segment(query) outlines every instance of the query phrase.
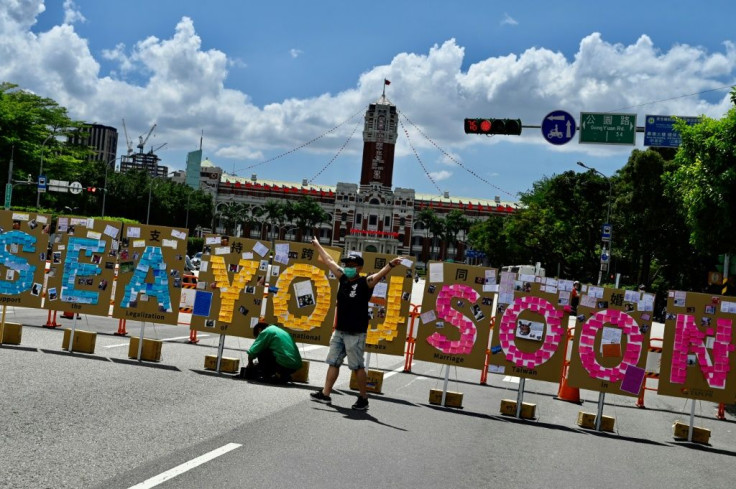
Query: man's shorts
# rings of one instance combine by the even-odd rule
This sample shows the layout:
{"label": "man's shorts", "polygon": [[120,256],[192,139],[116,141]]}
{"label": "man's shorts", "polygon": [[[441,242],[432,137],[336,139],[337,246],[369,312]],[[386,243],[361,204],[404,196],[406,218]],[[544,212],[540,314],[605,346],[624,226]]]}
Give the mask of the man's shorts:
{"label": "man's shorts", "polygon": [[330,341],[330,349],[326,360],[326,364],[338,367],[341,366],[346,356],[348,360],[348,366],[350,370],[357,370],[365,367],[364,358],[364,354],[366,339],[366,333],[347,333],[339,330],[335,330]]}

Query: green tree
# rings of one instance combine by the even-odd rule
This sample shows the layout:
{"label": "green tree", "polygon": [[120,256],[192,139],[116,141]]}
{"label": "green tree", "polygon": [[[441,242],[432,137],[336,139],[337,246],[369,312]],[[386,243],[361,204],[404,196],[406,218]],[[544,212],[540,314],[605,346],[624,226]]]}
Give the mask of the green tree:
{"label": "green tree", "polygon": [[[14,161],[13,180],[25,181],[29,178],[35,182],[41,170],[48,178],[72,181],[87,175],[93,170],[94,164],[87,158],[91,153],[89,148],[69,143],[74,135],[84,132],[85,124],[71,119],[67,114],[66,108],[60,106],[54,101],[20,89],[15,84],[0,83],[0,159],[7,167],[12,152]],[[13,202],[18,205],[35,205],[37,194],[35,185],[16,186],[13,196]],[[56,209],[63,208],[67,195],[54,193],[46,193],[41,200],[43,204]]]}
{"label": "green tree", "polygon": [[431,238],[430,243],[429,256],[424,257],[426,262],[429,259],[435,259],[439,256],[434,254],[435,244],[435,239],[443,232],[443,225],[442,220],[432,208],[428,207],[424,207],[415,215],[415,220],[422,223],[422,224],[428,231]]}
{"label": "green tree", "polygon": [[260,217],[262,223],[268,224],[269,228],[269,236],[271,240],[276,239],[276,236],[280,236],[281,231],[287,219],[287,208],[284,202],[270,199],[264,203]]}
{"label": "green tree", "polygon": [[467,243],[469,247],[475,250],[484,252],[486,255],[486,261],[490,266],[499,268],[505,264],[513,264],[517,261],[510,253],[508,244],[506,241],[506,235],[503,229],[508,217],[500,215],[493,215],[481,221],[478,221],[472,224],[469,230]]}
{"label": "green tree", "polygon": [[697,254],[688,241],[688,230],[678,202],[665,192],[664,174],[675,169],[675,163],[664,159],[659,152],[651,150],[644,151],[633,150],[627,163],[618,173],[619,179],[617,204],[621,225],[616,229],[615,240],[617,246],[626,252],[619,258],[619,271],[633,283],[643,283],[652,291],[652,283],[658,283],[662,292],[666,292],[666,287],[680,287],[685,284],[679,278],[691,277],[685,270],[700,269]]}
{"label": "green tree", "polygon": [[568,171],[562,174],[545,178],[534,183],[532,190],[521,195],[522,206],[504,223],[503,229],[508,256],[520,262],[515,264],[533,264],[539,261],[553,275],[558,268],[561,276],[593,282],[598,278],[601,226],[606,219],[610,194],[615,184],[615,180],[605,178],[593,171],[579,173]]}
{"label": "green tree", "polygon": [[[736,223],[736,108],[731,108],[722,119],[716,120],[703,116],[699,124],[689,126],[683,121],[676,122],[675,127],[681,134],[682,143],[675,157],[677,168],[666,175],[669,192],[681,202],[687,224],[690,230],[690,242],[699,250],[713,254],[725,253],[736,254],[736,242],[733,238],[733,228]],[[736,88],[731,93],[732,100],[736,101]]]}
{"label": "green tree", "polygon": [[[151,224],[158,224],[179,227],[188,227],[191,235],[197,226],[210,227],[212,221],[213,209],[212,196],[201,190],[194,190],[186,185],[162,178],[153,178],[145,171],[134,170],[124,173],[109,173],[107,181],[107,195],[105,199],[105,216],[123,217],[145,223],[147,218]],[[95,194],[94,209],[87,215],[98,215],[101,211],[102,191]],[[150,191],[150,210],[149,207],[149,189]]]}
{"label": "green tree", "polygon": [[328,219],[328,215],[316,200],[308,196],[304,196],[293,205],[291,209],[291,219],[295,224],[302,239],[310,238],[313,233],[314,228]]}
{"label": "green tree", "polygon": [[[444,246],[445,251],[442,255],[446,254],[447,245],[452,244],[457,251],[459,241],[458,236],[461,232],[465,233],[466,237],[471,223],[470,221],[460,209],[454,209],[447,213],[442,220],[442,227],[441,236]],[[462,260],[463,256],[459,256],[459,252],[456,252],[455,260]]]}

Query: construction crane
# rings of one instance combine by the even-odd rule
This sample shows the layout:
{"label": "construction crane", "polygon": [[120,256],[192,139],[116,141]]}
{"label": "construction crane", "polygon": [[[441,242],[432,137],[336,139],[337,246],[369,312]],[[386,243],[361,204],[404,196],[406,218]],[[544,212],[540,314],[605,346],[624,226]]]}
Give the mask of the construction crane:
{"label": "construction crane", "polygon": [[147,142],[155,128],[156,128],[157,124],[155,124],[155,122],[144,139],[143,136],[139,136],[139,143],[136,148],[138,148],[140,153],[143,153],[145,144]]}
{"label": "construction crane", "polygon": [[132,140],[130,140],[128,136],[127,129],[124,118],[122,120],[124,131],[127,148],[127,155],[130,155],[134,152],[133,147]]}
{"label": "construction crane", "polygon": [[165,141],[164,143],[155,148],[152,146],[150,151],[149,154],[153,154],[157,151],[165,146],[166,146],[167,143]]}

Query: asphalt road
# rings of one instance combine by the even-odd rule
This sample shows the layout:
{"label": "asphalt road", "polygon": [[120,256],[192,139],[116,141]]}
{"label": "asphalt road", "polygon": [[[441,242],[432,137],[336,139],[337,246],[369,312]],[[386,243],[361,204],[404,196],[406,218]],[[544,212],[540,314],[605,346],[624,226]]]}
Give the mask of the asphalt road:
{"label": "asphalt road", "polygon": [[[309,487],[564,487],[731,487],[736,477],[736,426],[733,415],[717,421],[715,403],[697,402],[695,424],[713,431],[709,446],[673,440],[672,425],[677,419],[688,423],[691,403],[647,392],[645,409],[636,409],[634,398],[607,395],[604,414],[616,418],[615,433],[599,433],[576,426],[578,411],[596,412],[598,393],[582,391],[583,406],[553,399],[558,385],[527,380],[524,401],[537,404],[536,420],[519,420],[499,415],[501,399],[516,399],[518,379],[489,375],[488,385],[479,385],[479,371],[451,368],[448,390],[463,392],[463,409],[443,408],[428,404],[429,390],[443,387],[444,370],[437,364],[415,362],[410,373],[403,373],[404,358],[372,355],[370,367],[384,371],[383,394],[371,395],[369,412],[351,411],[354,395],[348,388],[348,372],[344,367],[331,407],[310,401],[308,394],[322,385],[326,369],[326,347],[304,345],[302,355],[311,362],[309,383],[278,387],[248,382],[203,370],[204,356],[216,353],[218,337],[201,335],[199,345],[188,344],[188,327],[146,324],[145,336],[165,339],[161,363],[138,362],[127,358],[128,338],[116,336],[117,320],[83,316],[76,327],[98,332],[95,355],[71,354],[61,350],[62,331],[42,327],[47,317],[42,311],[8,308],[6,320],[24,323],[22,345],[0,347],[0,408],[3,424],[0,434],[0,486],[12,488],[98,488]],[[224,355],[242,359],[250,340],[227,338]],[[140,324],[128,321],[129,336],[138,336]],[[72,320],[58,320],[62,325],[71,325]]]}

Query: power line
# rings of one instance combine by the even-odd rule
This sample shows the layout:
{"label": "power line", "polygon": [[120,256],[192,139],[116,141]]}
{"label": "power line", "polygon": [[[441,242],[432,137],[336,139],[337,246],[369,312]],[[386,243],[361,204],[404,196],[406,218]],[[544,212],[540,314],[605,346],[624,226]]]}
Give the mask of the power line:
{"label": "power line", "polygon": [[360,124],[359,120],[354,127],[352,132],[330,161],[319,170],[313,177],[309,179],[307,183],[310,184],[331,165],[339,156],[350,141],[352,139]]}
{"label": "power line", "polygon": [[440,194],[442,194],[442,191],[423,163],[421,159],[413,145],[409,136],[408,131],[401,120],[399,118],[399,123],[404,131],[407,138],[407,142],[408,142],[411,148],[414,153],[415,157],[419,163],[428,179],[431,181]]}
{"label": "power line", "polygon": [[733,89],[736,85],[731,85],[729,86],[725,86],[694,93],[672,97],[665,99],[647,102],[645,103],[623,107],[609,111],[612,112],[641,107],[658,103],[699,95],[706,93],[728,89]]}
{"label": "power line", "polygon": [[[464,170],[472,175],[479,180],[497,190],[514,198],[515,195],[491,183],[457,160],[450,154],[448,153],[427,135],[410,119],[402,112],[399,114],[406,119],[420,134],[444,155]],[[408,132],[405,131],[408,139]]]}
{"label": "power line", "polygon": [[244,171],[269,163],[296,152],[321,139],[352,120],[357,116],[363,112],[362,107],[360,110],[347,119],[320,135],[304,143],[285,152],[266,160],[246,167],[238,171]]}

